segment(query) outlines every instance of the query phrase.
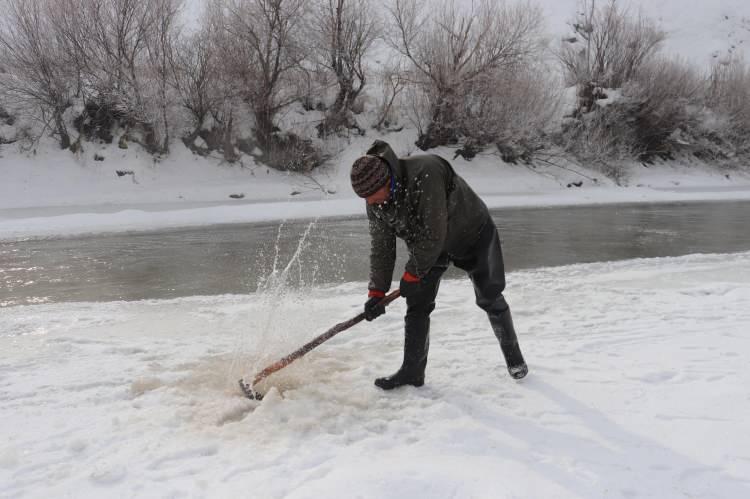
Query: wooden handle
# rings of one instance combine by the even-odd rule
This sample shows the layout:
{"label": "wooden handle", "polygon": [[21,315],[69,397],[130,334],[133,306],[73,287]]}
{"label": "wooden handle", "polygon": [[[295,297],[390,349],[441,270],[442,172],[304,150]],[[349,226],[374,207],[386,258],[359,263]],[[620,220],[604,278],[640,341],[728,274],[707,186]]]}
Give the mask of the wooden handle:
{"label": "wooden handle", "polygon": [[[365,319],[365,314],[362,312],[353,318],[341,323],[337,324],[324,333],[304,345],[298,349],[262,370],[254,377],[252,385],[254,386],[271,374],[287,366],[334,336],[350,328]],[[401,296],[398,289],[383,297],[384,298],[378,303],[387,306]]]}

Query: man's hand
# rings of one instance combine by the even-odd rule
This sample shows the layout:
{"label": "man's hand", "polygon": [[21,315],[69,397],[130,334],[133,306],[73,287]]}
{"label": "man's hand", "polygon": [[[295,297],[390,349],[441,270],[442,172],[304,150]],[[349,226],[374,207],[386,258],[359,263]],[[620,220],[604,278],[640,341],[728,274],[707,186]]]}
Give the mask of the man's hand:
{"label": "man's hand", "polygon": [[364,310],[365,318],[368,322],[373,320],[381,315],[385,314],[385,306],[380,303],[386,294],[372,289],[369,294],[369,298],[364,306]]}
{"label": "man's hand", "polygon": [[405,298],[416,295],[420,292],[422,286],[422,282],[420,278],[412,274],[407,271],[403,275],[400,281],[400,295]]}

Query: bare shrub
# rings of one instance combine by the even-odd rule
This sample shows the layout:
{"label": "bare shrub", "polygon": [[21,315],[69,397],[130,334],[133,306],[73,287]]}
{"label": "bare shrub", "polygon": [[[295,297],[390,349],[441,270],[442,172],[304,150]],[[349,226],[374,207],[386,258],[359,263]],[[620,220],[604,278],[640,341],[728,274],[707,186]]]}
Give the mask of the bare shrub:
{"label": "bare shrub", "polygon": [[717,131],[735,145],[739,150],[750,154],[750,67],[740,59],[734,59],[713,65],[711,71],[707,99],[709,107],[718,115],[721,123]]}
{"label": "bare shrub", "polygon": [[403,97],[397,100],[403,109],[410,124],[416,129],[418,137],[422,137],[426,134],[427,130],[430,125],[433,112],[432,105],[435,99],[429,93],[430,88],[423,85],[411,84],[407,84],[403,93]]}
{"label": "bare shrub", "polygon": [[468,90],[463,132],[466,137],[465,150],[467,146],[480,151],[486,144],[495,144],[505,161],[514,163],[519,160],[530,162],[534,152],[542,149],[546,141],[546,133],[558,112],[560,100],[559,82],[551,76],[544,66],[539,64],[531,64],[510,72],[499,72],[482,79],[476,80]]}
{"label": "bare shrub", "polygon": [[421,0],[396,0],[391,12],[396,35],[389,42],[412,63],[415,73],[420,76],[420,84],[424,86],[423,94],[429,96],[431,103],[431,121],[416,143],[423,150],[440,145],[456,143],[469,127],[465,125],[468,90],[489,76],[505,71],[516,71],[539,53],[538,37],[542,16],[540,9],[528,3],[521,3],[510,6],[489,0],[481,0],[461,7],[453,0],[442,0],[428,12],[426,3]]}
{"label": "bare shrub", "polygon": [[154,125],[156,150],[161,153],[168,153],[170,140],[170,117],[171,111],[174,107],[173,82],[173,69],[178,36],[177,29],[177,16],[179,12],[181,1],[171,0],[149,0],[151,16],[151,25],[146,38],[146,48],[147,58],[146,69],[150,84],[146,90],[145,102],[148,106],[145,113],[148,117],[148,121]]}
{"label": "bare shrub", "polygon": [[680,146],[678,138],[681,131],[688,131],[695,127],[699,114],[704,85],[702,77],[697,70],[683,61],[658,58],[643,64],[619,92],[613,91],[603,99],[596,100],[592,111],[566,124],[563,134],[565,147],[580,159],[619,181],[624,175],[623,166],[627,160],[651,161],[655,157],[671,159]]}
{"label": "bare shrub", "polygon": [[582,13],[571,24],[575,33],[574,37],[564,40],[556,54],[562,65],[568,84],[577,86],[579,99],[578,110],[584,113],[590,111],[596,99],[597,89],[620,88],[633,77],[641,66],[652,58],[665,38],[665,33],[658,29],[655,23],[640,12],[632,14],[616,0],[607,0],[604,5],[597,6],[596,0],[585,0]]}
{"label": "bare shrub", "polygon": [[[225,161],[233,162],[238,158],[234,146],[233,127],[234,119],[232,109],[237,103],[237,97],[240,92],[237,83],[231,79],[224,66],[225,62],[222,52],[223,18],[220,5],[214,2],[205,13],[198,31],[181,39],[175,52],[172,66],[174,74],[174,84],[179,97],[180,106],[188,112],[192,130],[182,138],[187,147],[203,156],[215,150],[223,151]],[[196,140],[199,136],[202,140],[202,145],[197,145]]]}
{"label": "bare shrub", "polygon": [[696,69],[684,61],[661,57],[652,60],[642,65],[635,76],[623,86],[623,94],[631,110],[629,122],[633,126],[636,140],[633,152],[639,159],[647,161],[656,156],[667,159],[672,158],[676,148],[672,136],[679,130],[686,130],[694,126],[704,88],[704,81]]}
{"label": "bare shrub", "polygon": [[299,99],[298,86],[293,83],[300,78],[300,65],[306,56],[303,41],[299,38],[307,4],[305,0],[225,0],[222,11],[224,15],[222,53],[225,64],[223,68],[229,77],[238,82],[242,99],[252,108],[255,120],[255,135],[262,147],[274,146],[275,117],[280,110]]}
{"label": "bare shrub", "polygon": [[213,44],[211,29],[211,25],[204,25],[201,30],[182,40],[174,55],[172,68],[174,73],[174,85],[180,97],[180,105],[189,113],[194,131],[191,135],[198,132],[212,112],[218,108],[220,103],[216,102],[214,90],[218,80],[217,73],[218,68],[217,53]]}
{"label": "bare shrub", "polygon": [[282,171],[289,171],[303,173],[308,173],[325,162],[328,158],[323,152],[321,148],[317,147],[311,139],[301,137],[292,133],[275,133],[271,139],[271,143],[267,145],[261,158],[265,164]]}
{"label": "bare shrub", "polygon": [[389,127],[398,121],[394,107],[400,94],[404,91],[409,81],[400,61],[397,61],[386,66],[383,72],[379,76],[378,81],[381,94],[378,103],[378,117],[372,128],[379,130]]}
{"label": "bare shrub", "polygon": [[66,13],[71,17],[67,24],[72,27],[71,34],[80,38],[79,44],[83,47],[88,68],[87,75],[90,99],[107,108],[116,109],[127,114],[133,122],[148,122],[147,107],[143,94],[147,86],[142,69],[146,56],[147,38],[153,22],[149,7],[149,2],[134,0],[72,0],[72,4],[78,3],[79,10]]}
{"label": "bare shrub", "polygon": [[315,22],[313,47],[317,62],[328,69],[335,77],[338,88],[336,98],[328,110],[326,120],[319,126],[319,132],[322,137],[342,127],[357,128],[356,122],[349,116],[355,102],[365,86],[367,79],[363,60],[381,30],[380,22],[370,0],[317,0],[315,4]]}
{"label": "bare shrub", "polygon": [[636,147],[636,139],[633,127],[628,125],[629,117],[625,108],[621,106],[609,105],[606,110],[599,109],[589,113],[576,120],[572,120],[564,125],[561,145],[583,163],[600,171],[620,184],[625,178],[627,162],[633,159],[633,151]]}
{"label": "bare shrub", "polygon": [[179,27],[176,20],[182,2],[178,0],[51,0],[47,4],[54,17],[54,25],[59,38],[66,48],[67,64],[77,70],[78,80],[73,86],[76,96],[85,103],[86,111],[79,123],[84,126],[98,130],[99,139],[111,141],[110,129],[113,123],[125,126],[125,137],[140,143],[151,152],[167,152],[169,143],[170,110],[173,106],[172,85],[172,64]]}
{"label": "bare shrub", "polygon": [[58,138],[60,147],[66,150],[71,144],[70,136],[65,121],[64,112],[71,106],[76,77],[74,70],[65,64],[65,51],[56,35],[53,19],[46,8],[47,2],[43,0],[8,0],[4,3],[5,13],[0,19],[0,58],[3,62],[4,72],[0,74],[0,88],[8,100],[25,109],[35,118],[43,124],[43,130],[50,126]]}

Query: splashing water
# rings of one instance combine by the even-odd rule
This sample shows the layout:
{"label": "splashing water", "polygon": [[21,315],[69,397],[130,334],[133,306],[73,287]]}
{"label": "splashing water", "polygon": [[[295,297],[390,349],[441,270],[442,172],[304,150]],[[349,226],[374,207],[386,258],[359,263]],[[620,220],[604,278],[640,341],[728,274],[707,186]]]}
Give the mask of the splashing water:
{"label": "splashing water", "polygon": [[[312,235],[317,226],[317,218],[306,225],[292,254],[284,265],[280,242],[286,228],[284,223],[279,225],[273,250],[273,257],[270,270],[267,275],[258,280],[257,296],[260,306],[252,325],[238,332],[237,343],[227,375],[228,386],[236,387],[238,377],[250,380],[263,368],[294,350],[311,338],[309,311],[305,308],[305,298],[312,294],[315,286],[315,274],[327,255],[315,251]],[[303,358],[271,376],[270,384],[282,391],[297,384],[306,377],[306,362]]]}

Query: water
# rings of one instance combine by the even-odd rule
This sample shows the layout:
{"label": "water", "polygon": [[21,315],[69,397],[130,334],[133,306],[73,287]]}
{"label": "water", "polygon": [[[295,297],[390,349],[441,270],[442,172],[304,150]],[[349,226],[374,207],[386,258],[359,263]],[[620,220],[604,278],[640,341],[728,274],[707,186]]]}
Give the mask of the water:
{"label": "water", "polygon": [[[44,302],[129,300],[171,298],[183,296],[255,292],[272,273],[274,265],[285,267],[299,249],[302,233],[310,231],[295,262],[288,270],[292,278],[287,280],[306,286],[368,280],[369,239],[366,220],[360,218],[279,224],[217,226],[195,229],[0,243],[0,307]],[[707,203],[650,204],[495,210],[493,216],[500,230],[507,270],[642,257],[673,256],[694,253],[724,253],[750,250],[750,202],[711,202]],[[405,248],[400,244],[396,274],[403,268]],[[461,272],[451,268],[446,278],[460,276]]]}

